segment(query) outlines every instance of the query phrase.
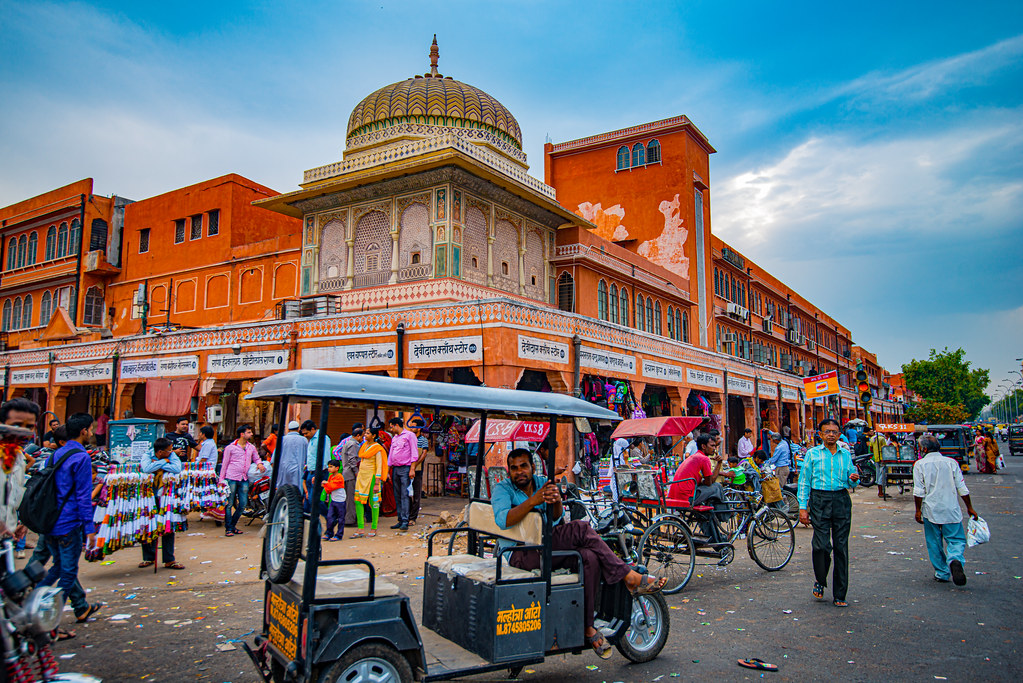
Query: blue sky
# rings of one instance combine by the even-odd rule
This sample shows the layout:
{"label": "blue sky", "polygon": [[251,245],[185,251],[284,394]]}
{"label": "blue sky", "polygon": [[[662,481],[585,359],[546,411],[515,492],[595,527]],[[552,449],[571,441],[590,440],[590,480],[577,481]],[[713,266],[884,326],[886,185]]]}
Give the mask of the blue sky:
{"label": "blue sky", "polygon": [[227,172],[237,172],[282,191],[296,189],[303,170],[340,159],[350,109],[373,89],[427,70],[429,41],[438,33],[442,72],[482,88],[502,101],[519,118],[534,175],[542,177],[544,139],[561,141],[684,113],[713,141],[711,205],[713,230],[842,321],[891,370],[936,346],[963,346],[974,363],[991,369],[996,384],[1023,353],[1023,2],[928,3],[598,2],[479,2],[23,3],[0,0],[0,79],[5,97],[0,112],[0,205],[82,177],[95,177],[97,192],[139,199]]}

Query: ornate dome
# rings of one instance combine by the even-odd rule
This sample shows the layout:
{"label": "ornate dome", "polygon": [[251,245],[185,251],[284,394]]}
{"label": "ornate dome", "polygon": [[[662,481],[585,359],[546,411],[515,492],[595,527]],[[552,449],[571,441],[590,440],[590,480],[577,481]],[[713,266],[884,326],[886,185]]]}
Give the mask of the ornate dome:
{"label": "ornate dome", "polygon": [[431,49],[431,72],[383,87],[364,98],[354,109],[349,120],[346,137],[349,141],[365,134],[395,126],[415,124],[486,131],[518,150],[522,150],[521,131],[519,125],[510,111],[494,98],[480,89],[437,73],[439,52],[435,36]]}

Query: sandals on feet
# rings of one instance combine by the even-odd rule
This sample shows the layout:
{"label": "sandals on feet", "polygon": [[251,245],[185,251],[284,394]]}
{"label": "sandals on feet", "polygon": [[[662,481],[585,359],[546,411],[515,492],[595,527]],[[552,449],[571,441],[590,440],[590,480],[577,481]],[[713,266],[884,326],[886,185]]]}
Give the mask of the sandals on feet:
{"label": "sandals on feet", "polygon": [[69,630],[60,627],[56,629],[57,635],[57,640],[60,641],[68,640],[72,639],[76,637],[75,631]]}
{"label": "sandals on feet", "polygon": [[98,602],[90,605],[82,615],[76,615],[76,623],[85,623],[90,621],[90,617],[102,608],[106,603]]}
{"label": "sandals on feet", "polygon": [[366,534],[359,532],[357,532],[352,535],[353,540],[354,539],[365,538]]}
{"label": "sandals on feet", "polygon": [[812,592],[813,597],[819,600],[823,599],[824,592],[825,586],[815,581]]}
{"label": "sandals on feet", "polygon": [[659,592],[667,582],[667,578],[658,578],[643,574],[640,586],[630,591],[633,596],[645,595]]}
{"label": "sandals on feet", "polygon": [[169,569],[182,570],[186,567],[175,561],[174,562],[166,563],[165,562],[164,567]]}
{"label": "sandals on feet", "polygon": [[599,658],[606,660],[612,657],[611,646],[601,632],[599,631],[589,638],[590,645]]}
{"label": "sandals on feet", "polygon": [[139,563],[138,567],[141,568],[146,568],[151,566],[156,562],[152,561],[144,561]]}
{"label": "sandals on feet", "polygon": [[773,664],[768,663],[756,658],[751,658],[745,660],[741,659],[737,660],[738,665],[747,668],[766,671],[778,671],[778,666]]}
{"label": "sandals on feet", "polygon": [[843,608],[848,607],[848,603],[846,601],[842,600],[834,600],[833,602],[834,606],[841,608]]}

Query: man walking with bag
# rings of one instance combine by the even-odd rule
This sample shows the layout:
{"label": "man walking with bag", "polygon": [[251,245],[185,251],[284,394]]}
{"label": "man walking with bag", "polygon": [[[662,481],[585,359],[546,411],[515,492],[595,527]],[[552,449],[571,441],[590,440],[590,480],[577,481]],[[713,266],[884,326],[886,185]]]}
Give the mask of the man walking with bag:
{"label": "man walking with bag", "polygon": [[963,555],[967,542],[959,500],[960,496],[973,520],[979,517],[972,507],[969,491],[965,484],[960,466],[954,459],[943,456],[940,452],[940,444],[934,436],[926,435],[921,438],[920,445],[926,455],[915,463],[913,469],[913,492],[916,509],[915,520],[924,526],[925,539],[929,557],[935,572],[934,580],[945,583],[951,578],[956,586],[964,586],[967,580],[963,566],[964,559]]}
{"label": "man walking with bag", "polygon": [[852,504],[848,489],[856,486],[859,476],[853,463],[849,451],[838,447],[838,440],[841,434],[839,423],[829,418],[821,421],[817,428],[823,443],[808,450],[799,473],[798,484],[799,522],[805,525],[813,524],[812,555],[815,581],[812,593],[815,598],[823,599],[833,552],[834,556],[833,584],[832,589],[834,606],[847,608],[846,595],[848,584],[848,541],[851,524]]}

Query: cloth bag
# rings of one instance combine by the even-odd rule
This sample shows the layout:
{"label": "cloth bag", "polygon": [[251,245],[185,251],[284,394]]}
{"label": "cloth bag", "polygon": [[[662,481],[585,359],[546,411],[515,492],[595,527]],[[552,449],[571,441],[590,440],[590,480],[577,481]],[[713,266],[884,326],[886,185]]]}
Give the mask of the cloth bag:
{"label": "cloth bag", "polygon": [[761,485],[761,490],[765,503],[774,503],[782,500],[781,486],[777,477],[770,477],[762,480]]}
{"label": "cloth bag", "polygon": [[989,528],[984,519],[979,517],[977,519],[969,518],[967,526],[967,544],[969,548],[983,543],[989,542],[991,537]]}

